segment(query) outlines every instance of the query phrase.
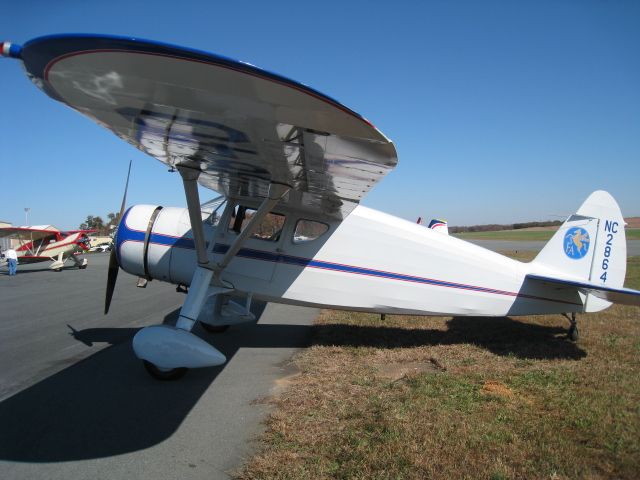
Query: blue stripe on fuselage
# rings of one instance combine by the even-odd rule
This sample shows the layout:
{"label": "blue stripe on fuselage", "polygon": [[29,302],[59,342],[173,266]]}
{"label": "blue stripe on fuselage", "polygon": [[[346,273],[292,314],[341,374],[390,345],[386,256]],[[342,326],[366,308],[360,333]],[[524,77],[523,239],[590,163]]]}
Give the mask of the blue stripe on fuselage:
{"label": "blue stripe on fuselage", "polygon": [[[543,298],[485,287],[463,284],[427,278],[335,263],[254,249],[241,248],[235,256],[243,258],[265,261],[306,268],[318,268],[338,272],[362,275],[380,278],[410,282],[442,287],[515,297],[520,297],[538,300],[551,301],[570,304],[575,303],[561,300]],[[185,237],[178,238],[153,232],[150,239],[150,243],[174,248],[195,249],[193,239]],[[117,242],[118,248],[125,241],[133,241],[144,242],[144,232],[130,230],[123,221],[120,228]],[[216,243],[213,248],[213,254],[225,254],[231,246],[224,244]],[[120,231],[124,232],[121,240]]]}

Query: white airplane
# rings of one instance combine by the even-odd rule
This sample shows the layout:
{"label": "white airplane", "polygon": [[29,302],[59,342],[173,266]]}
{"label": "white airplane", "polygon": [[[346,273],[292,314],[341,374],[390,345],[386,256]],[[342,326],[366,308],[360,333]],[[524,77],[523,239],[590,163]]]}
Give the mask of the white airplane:
{"label": "white airplane", "polygon": [[[640,305],[640,292],[623,288],[626,266],[626,248],[623,217],[614,199],[605,191],[596,191],[571,215],[532,263],[522,263],[461,240],[359,205],[361,198],[398,163],[394,144],[364,118],[336,101],[304,85],[245,63],[200,51],[155,42],[113,36],[61,35],[33,39],[22,46],[3,43],[3,55],[21,60],[31,81],[48,95],[83,114],[137,148],[164,163],[181,174],[188,208],[136,205],[127,210],[120,223],[110,264],[105,310],[108,310],[119,267],[146,280],[155,279],[189,287],[176,326],[159,325],[142,328],[133,339],[134,352],[156,378],[179,378],[187,369],[224,364],[226,358],[216,348],[190,332],[197,323],[219,330],[236,323],[256,320],[249,309],[253,298],[282,303],[387,314],[496,316],[564,313],[571,321],[570,337],[577,340],[576,313],[601,311],[615,302]],[[197,183],[225,195],[227,205],[213,214],[201,212]]]}
{"label": "white airplane", "polygon": [[52,226],[45,226],[0,227],[0,238],[8,238],[17,239],[19,245],[15,248],[19,264],[26,264],[51,261],[49,268],[55,271],[61,271],[67,260],[71,259],[79,269],[85,269],[89,262],[84,258],[80,259],[77,255],[88,250],[89,241],[87,234],[96,230],[77,230],[63,232]]}

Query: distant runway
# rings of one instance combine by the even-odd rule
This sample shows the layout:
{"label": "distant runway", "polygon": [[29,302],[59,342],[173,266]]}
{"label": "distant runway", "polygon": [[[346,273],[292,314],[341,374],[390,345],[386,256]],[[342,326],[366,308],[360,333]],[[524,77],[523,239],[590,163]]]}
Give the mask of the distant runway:
{"label": "distant runway", "polygon": [[[517,241],[495,240],[466,240],[475,244],[494,251],[530,251],[539,252],[547,242],[543,241]],[[640,255],[640,240],[627,240],[627,257],[638,256]]]}
{"label": "distant runway", "polygon": [[255,311],[262,314],[259,324],[236,326],[219,335],[206,334],[197,326],[194,332],[214,344],[230,359],[223,367],[191,370],[178,382],[157,382],[148,376],[132,352],[130,339],[141,326],[174,321],[185,295],[176,293],[174,286],[151,281],[146,289],[135,288],[135,278],[121,271],[109,315],[102,315],[108,254],[89,255],[89,268],[82,271],[71,269],[58,273],[46,270],[46,264],[20,266],[16,277],[7,277],[5,268],[0,269],[0,434],[0,478],[31,479],[139,478],[144,479],[220,479],[252,453],[252,440],[262,429],[261,423],[268,406],[255,400],[269,396],[277,380],[289,374],[288,360],[296,349],[306,345],[317,309],[258,304]]}

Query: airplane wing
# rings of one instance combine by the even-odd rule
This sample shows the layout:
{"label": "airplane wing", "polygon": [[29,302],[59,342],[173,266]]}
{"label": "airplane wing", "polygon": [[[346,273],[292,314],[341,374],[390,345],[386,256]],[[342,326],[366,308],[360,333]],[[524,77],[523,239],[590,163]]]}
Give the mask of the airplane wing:
{"label": "airplane wing", "polygon": [[79,230],[65,230],[64,232],[60,232],[64,234],[64,235],[68,235],[76,233],[86,233],[84,234],[94,233],[98,231],[95,229],[81,229]]}
{"label": "airplane wing", "polygon": [[200,51],[154,42],[122,37],[75,35],[59,35],[40,38],[27,42],[15,56],[21,58],[32,81],[50,96],[79,111],[135,147],[173,168],[180,163],[202,170],[198,183],[234,199],[264,197],[271,182],[289,185],[292,189],[285,200],[292,207],[338,218],[346,216],[372,187],[398,163],[394,144],[364,118],[335,100],[307,86],[246,63]]}
{"label": "airplane wing", "polygon": [[526,279],[539,282],[557,289],[577,290],[584,294],[590,294],[613,303],[618,303],[630,305],[640,306],[640,291],[623,288],[612,288],[588,282],[583,282],[566,279],[530,274],[526,276]]}
{"label": "airplane wing", "polygon": [[23,240],[33,241],[41,239],[57,233],[55,230],[51,230],[23,227],[0,227],[0,238],[15,238]]}

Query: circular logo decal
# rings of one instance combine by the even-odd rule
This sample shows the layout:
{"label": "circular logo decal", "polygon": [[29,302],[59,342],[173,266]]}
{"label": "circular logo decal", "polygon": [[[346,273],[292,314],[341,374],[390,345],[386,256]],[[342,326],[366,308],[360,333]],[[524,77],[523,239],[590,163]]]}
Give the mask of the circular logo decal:
{"label": "circular logo decal", "polygon": [[588,253],[590,240],[588,233],[584,228],[574,227],[568,230],[564,238],[564,252],[569,258],[576,259],[581,259]]}

